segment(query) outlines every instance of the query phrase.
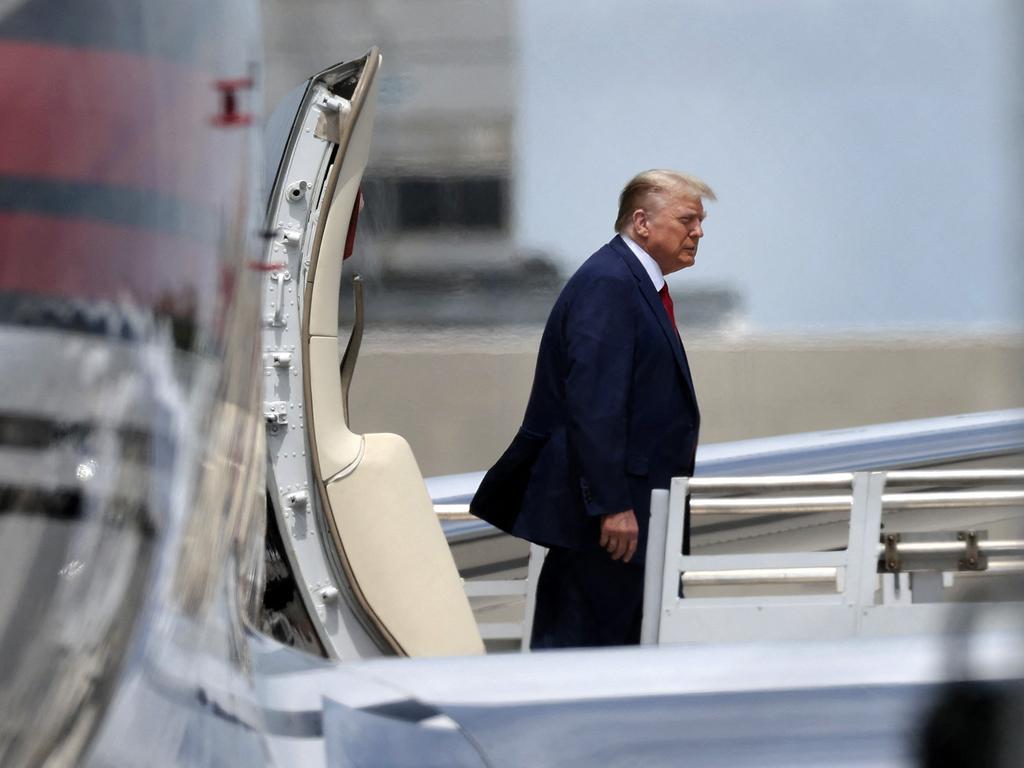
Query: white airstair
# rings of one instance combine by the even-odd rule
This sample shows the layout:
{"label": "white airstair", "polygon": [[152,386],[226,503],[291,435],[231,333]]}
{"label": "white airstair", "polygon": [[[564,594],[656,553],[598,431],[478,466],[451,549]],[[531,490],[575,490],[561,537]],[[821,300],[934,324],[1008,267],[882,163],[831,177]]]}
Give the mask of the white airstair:
{"label": "white airstair", "polygon": [[[654,490],[646,564],[643,643],[697,643],[921,634],[941,631],[947,624],[949,603],[1021,601],[1024,576],[1024,469],[958,469],[674,479],[669,490]],[[524,651],[528,645],[536,581],[545,551],[533,546],[526,578],[464,582],[469,598],[502,598],[523,603],[523,621],[480,622],[484,640],[519,640]],[[686,514],[701,522],[691,554],[683,554],[683,533]],[[450,507],[443,510],[448,519],[460,514]]]}

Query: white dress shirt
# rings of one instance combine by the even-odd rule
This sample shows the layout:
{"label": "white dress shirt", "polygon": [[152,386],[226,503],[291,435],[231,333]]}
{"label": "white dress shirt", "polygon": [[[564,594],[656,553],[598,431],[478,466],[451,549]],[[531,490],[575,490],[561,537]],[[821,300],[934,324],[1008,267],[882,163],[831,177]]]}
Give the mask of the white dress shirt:
{"label": "white dress shirt", "polygon": [[656,261],[640,246],[625,235],[620,233],[620,236],[639,261],[649,276],[654,286],[656,292],[660,292],[666,281],[660,268]]}

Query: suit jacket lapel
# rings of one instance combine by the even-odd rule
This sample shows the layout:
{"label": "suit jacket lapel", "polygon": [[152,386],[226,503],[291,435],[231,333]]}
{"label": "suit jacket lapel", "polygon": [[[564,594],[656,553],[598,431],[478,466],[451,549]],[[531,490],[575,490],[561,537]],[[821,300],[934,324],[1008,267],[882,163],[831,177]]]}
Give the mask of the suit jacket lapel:
{"label": "suit jacket lapel", "polygon": [[653,312],[672,350],[679,368],[695,403],[696,397],[688,364],[678,331],[672,326],[658,293],[654,288],[651,279],[637,258],[618,234],[610,243],[611,247],[624,261],[634,276],[638,283],[641,294]]}

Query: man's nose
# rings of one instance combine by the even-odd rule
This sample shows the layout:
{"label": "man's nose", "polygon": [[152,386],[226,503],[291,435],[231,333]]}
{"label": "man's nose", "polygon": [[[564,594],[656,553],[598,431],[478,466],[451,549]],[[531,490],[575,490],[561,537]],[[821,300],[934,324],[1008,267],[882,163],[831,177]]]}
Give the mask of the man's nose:
{"label": "man's nose", "polygon": [[691,230],[691,236],[698,239],[704,236],[703,235],[702,222],[698,221],[695,226],[693,230]]}

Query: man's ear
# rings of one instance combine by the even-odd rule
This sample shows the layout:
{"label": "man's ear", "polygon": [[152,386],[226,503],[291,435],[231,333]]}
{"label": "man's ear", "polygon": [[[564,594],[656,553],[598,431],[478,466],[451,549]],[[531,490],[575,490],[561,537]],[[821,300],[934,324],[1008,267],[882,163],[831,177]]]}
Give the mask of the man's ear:
{"label": "man's ear", "polygon": [[649,228],[647,214],[643,209],[635,209],[632,215],[632,225],[634,233],[645,238],[649,235]]}

